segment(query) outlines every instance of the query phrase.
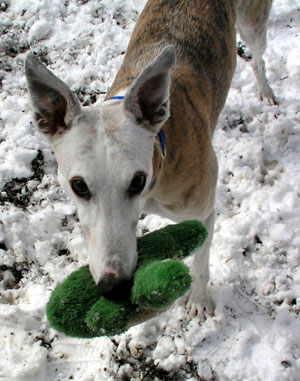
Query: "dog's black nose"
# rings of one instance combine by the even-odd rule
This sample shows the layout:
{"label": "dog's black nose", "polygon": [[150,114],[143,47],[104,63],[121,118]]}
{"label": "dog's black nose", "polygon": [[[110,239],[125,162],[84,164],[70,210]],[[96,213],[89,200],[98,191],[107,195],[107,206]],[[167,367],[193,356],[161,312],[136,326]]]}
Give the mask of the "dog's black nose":
{"label": "dog's black nose", "polygon": [[100,280],[98,284],[98,288],[99,290],[101,295],[105,296],[110,293],[119,282],[119,281],[114,274],[108,273],[109,274],[105,274]]}
{"label": "dog's black nose", "polygon": [[120,300],[129,297],[131,288],[132,286],[132,280],[123,280],[115,277],[115,275],[113,274],[108,273],[103,276],[100,280],[98,284],[98,288],[101,295],[104,296],[108,299]]}

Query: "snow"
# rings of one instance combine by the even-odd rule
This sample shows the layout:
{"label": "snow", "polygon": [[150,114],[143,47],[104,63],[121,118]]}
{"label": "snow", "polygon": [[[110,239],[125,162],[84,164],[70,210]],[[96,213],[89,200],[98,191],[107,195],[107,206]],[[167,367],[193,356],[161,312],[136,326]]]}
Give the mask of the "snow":
{"label": "snow", "polygon": [[[186,297],[179,300],[165,313],[114,338],[73,339],[58,333],[49,327],[45,315],[47,301],[53,288],[70,273],[87,262],[87,248],[72,201],[63,193],[56,179],[56,163],[52,149],[32,125],[23,66],[24,59],[29,49],[37,53],[42,60],[77,93],[83,104],[102,100],[121,64],[129,38],[145,0],[111,1],[61,0],[3,0],[0,5],[0,241],[0,379],[12,381],[105,380],[232,380],[297,381],[300,373],[300,202],[300,175],[299,171],[300,131],[300,9],[298,0],[275,0],[269,22],[268,45],[265,57],[269,81],[280,102],[279,106],[269,106],[258,100],[256,84],[249,64],[239,57],[236,71],[226,105],[220,117],[214,139],[219,165],[216,230],[211,257],[211,292],[216,305],[215,315],[201,324],[195,319],[189,319],[184,308]],[[148,216],[139,222],[138,234],[160,228],[169,222],[156,216]],[[43,157],[39,163],[44,172],[40,173],[32,163],[40,151]],[[12,194],[7,184],[20,190]]]}

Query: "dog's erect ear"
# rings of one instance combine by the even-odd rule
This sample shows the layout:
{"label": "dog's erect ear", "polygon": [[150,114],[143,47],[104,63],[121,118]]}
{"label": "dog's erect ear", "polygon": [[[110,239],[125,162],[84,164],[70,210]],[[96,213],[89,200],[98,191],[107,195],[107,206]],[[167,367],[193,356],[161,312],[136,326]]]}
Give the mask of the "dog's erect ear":
{"label": "dog's erect ear", "polygon": [[80,105],[78,101],[67,85],[46,68],[33,54],[29,54],[26,59],[25,64],[25,70],[28,86],[28,88],[31,98],[32,105],[34,109],[34,115],[36,123],[39,129],[50,138],[59,133],[61,133],[70,128],[73,117],[80,111]]}
{"label": "dog's erect ear", "polygon": [[125,105],[125,109],[133,115],[137,123],[156,132],[159,130],[162,125],[169,117],[169,103],[170,81],[170,69],[174,66],[176,57],[174,47],[171,45],[165,48],[155,59],[154,61],[143,70],[126,93],[124,105]]}

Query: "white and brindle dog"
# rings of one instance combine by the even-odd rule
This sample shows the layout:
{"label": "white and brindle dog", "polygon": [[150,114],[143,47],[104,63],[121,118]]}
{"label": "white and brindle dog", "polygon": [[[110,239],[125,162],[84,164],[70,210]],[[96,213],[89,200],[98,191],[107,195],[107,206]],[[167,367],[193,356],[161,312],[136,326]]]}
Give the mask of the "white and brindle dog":
{"label": "white and brindle dog", "polygon": [[87,240],[89,252],[89,265],[93,277],[103,295],[122,288],[132,276],[137,262],[136,239],[136,227],[141,212],[154,213],[177,222],[188,219],[198,219],[204,222],[209,232],[209,239],[194,257],[193,286],[187,305],[191,315],[203,319],[205,314],[213,314],[213,304],[209,296],[207,285],[209,278],[209,252],[213,234],[215,193],[218,169],[216,156],[212,146],[212,138],[218,117],[224,105],[236,64],[235,22],[241,35],[254,54],[253,67],[258,81],[260,97],[271,104],[276,104],[276,100],[267,80],[262,56],[266,46],[266,26],[272,0],[149,0],[138,20],[127,49],[123,63],[103,103],[83,108],[70,89],[31,54],[26,58],[26,73],[36,124],[48,138],[53,146],[58,164],[58,174],[61,185],[73,197],[78,209],[79,218]]}

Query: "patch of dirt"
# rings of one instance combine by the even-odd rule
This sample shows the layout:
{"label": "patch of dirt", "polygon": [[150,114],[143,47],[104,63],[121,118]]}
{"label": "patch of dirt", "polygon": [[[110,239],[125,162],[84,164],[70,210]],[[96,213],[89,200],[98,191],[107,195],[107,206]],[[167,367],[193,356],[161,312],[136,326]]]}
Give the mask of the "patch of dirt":
{"label": "patch of dirt", "polygon": [[82,88],[80,88],[74,91],[77,96],[79,100],[82,104],[84,106],[88,106],[95,103],[97,100],[100,94],[106,94],[106,92],[95,91],[90,89]]}
{"label": "patch of dirt", "polygon": [[42,151],[38,149],[38,153],[35,159],[31,162],[31,167],[33,174],[31,177],[23,178],[14,178],[10,181],[4,185],[0,195],[0,206],[8,202],[13,204],[25,210],[30,203],[32,195],[41,181],[44,175],[44,157]]}
{"label": "patch of dirt", "polygon": [[229,120],[228,116],[226,119],[226,125],[221,128],[225,131],[229,130],[230,129],[232,130],[238,128],[243,133],[249,133],[247,126],[247,124],[243,116],[241,115],[240,117],[235,119]]}
{"label": "patch of dirt", "polygon": [[237,47],[237,54],[243,59],[248,62],[252,60],[253,59],[253,55],[250,53],[246,52],[247,48],[242,42],[238,42]]}
{"label": "patch of dirt", "polygon": [[22,268],[22,269],[16,264],[13,265],[15,266],[11,267],[5,265],[1,265],[0,268],[0,283],[3,289],[14,289],[19,288],[19,282],[23,279],[24,275],[23,272],[28,272],[28,268]]}

